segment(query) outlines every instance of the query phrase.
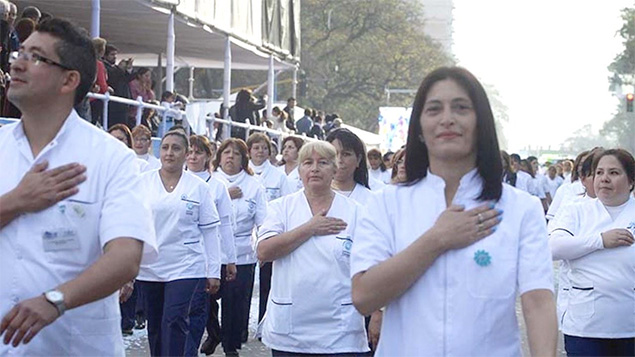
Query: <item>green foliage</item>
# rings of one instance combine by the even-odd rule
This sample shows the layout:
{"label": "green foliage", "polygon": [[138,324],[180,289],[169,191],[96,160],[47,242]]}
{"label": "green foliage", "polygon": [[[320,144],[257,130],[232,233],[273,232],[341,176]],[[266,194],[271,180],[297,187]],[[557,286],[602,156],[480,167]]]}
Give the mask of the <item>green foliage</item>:
{"label": "green foliage", "polygon": [[[379,106],[385,105],[384,88],[417,88],[425,74],[439,66],[452,64],[452,59],[423,32],[423,9],[419,0],[304,0],[302,4],[302,68],[306,74],[307,92],[305,97],[300,97],[300,105],[318,108],[327,112],[337,112],[348,123],[369,130],[375,130]],[[414,96],[395,96],[390,105],[401,106],[410,106]]]}
{"label": "green foliage", "polygon": [[624,80],[622,76],[625,75],[635,76],[635,6],[632,8],[626,8],[622,10],[622,16],[623,24],[619,31],[619,33],[623,40],[624,51],[618,54],[608,68],[613,75],[609,80],[611,88],[623,84]]}

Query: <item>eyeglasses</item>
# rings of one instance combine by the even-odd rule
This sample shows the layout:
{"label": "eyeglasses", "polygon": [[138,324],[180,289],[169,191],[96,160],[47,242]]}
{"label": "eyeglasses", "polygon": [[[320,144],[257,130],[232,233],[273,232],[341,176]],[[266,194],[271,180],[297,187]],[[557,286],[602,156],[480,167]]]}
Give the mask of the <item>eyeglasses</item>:
{"label": "eyeglasses", "polygon": [[133,139],[138,142],[142,142],[144,143],[149,141],[151,140],[146,137],[137,137],[133,138]]}
{"label": "eyeglasses", "polygon": [[73,69],[43,56],[34,53],[19,51],[15,51],[10,53],[9,58],[9,63],[12,64],[19,59],[23,59],[32,63],[37,66],[42,62],[51,65],[57,66],[65,70],[73,70]]}

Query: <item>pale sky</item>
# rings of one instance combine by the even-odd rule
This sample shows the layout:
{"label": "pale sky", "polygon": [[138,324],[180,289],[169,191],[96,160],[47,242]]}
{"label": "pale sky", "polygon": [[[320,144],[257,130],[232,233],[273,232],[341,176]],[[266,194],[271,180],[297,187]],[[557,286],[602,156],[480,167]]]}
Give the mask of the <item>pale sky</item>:
{"label": "pale sky", "polygon": [[566,138],[585,124],[592,124],[595,129],[600,129],[603,123],[611,118],[618,102],[608,91],[608,72],[607,67],[622,49],[621,40],[616,33],[621,26],[620,9],[635,6],[634,0],[579,1],[567,0],[535,0],[531,1],[499,0],[454,0],[454,43],[453,50],[459,64],[474,73],[482,82],[494,86],[500,93],[502,102],[507,105],[510,119],[504,130],[511,151],[518,151],[529,145],[557,149]]}

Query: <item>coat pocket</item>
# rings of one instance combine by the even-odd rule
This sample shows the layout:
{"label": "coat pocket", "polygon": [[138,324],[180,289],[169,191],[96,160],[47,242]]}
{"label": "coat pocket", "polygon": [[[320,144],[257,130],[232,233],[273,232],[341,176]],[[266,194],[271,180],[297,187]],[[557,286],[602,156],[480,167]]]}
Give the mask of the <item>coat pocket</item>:
{"label": "coat pocket", "polygon": [[272,332],[280,334],[290,334],[292,331],[292,312],[293,304],[291,298],[283,298],[271,297],[270,300],[267,311],[267,318],[271,327]]}
{"label": "coat pocket", "polygon": [[351,300],[342,301],[338,307],[338,311],[339,327],[342,332],[355,332],[364,331],[364,319],[355,308]]}

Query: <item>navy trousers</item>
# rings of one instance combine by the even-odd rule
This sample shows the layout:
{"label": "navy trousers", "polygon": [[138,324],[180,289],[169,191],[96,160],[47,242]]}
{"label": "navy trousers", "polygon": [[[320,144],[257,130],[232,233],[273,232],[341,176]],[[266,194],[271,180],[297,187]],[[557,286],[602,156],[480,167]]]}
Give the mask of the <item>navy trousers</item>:
{"label": "navy trousers", "polygon": [[135,282],[133,291],[131,295],[128,300],[120,304],[121,322],[121,326],[122,330],[132,330],[135,325],[135,313],[138,297],[138,286],[136,282]]}
{"label": "navy trousers", "polygon": [[200,343],[207,320],[208,298],[205,291],[206,279],[202,278],[195,278],[191,279],[183,279],[167,282],[157,282],[137,281],[141,287],[144,303],[144,309],[147,317],[148,339],[152,356],[197,356]]}
{"label": "navy trousers", "polygon": [[565,349],[568,356],[635,356],[635,338],[612,339],[598,338],[590,338],[564,335]]}
{"label": "navy trousers", "polygon": [[250,301],[252,293],[254,281],[255,264],[248,264],[246,265],[237,265],[237,275],[235,281],[225,281],[222,292],[221,307],[222,345],[225,353],[234,352],[241,348],[241,341],[243,332],[248,323],[249,319]]}

